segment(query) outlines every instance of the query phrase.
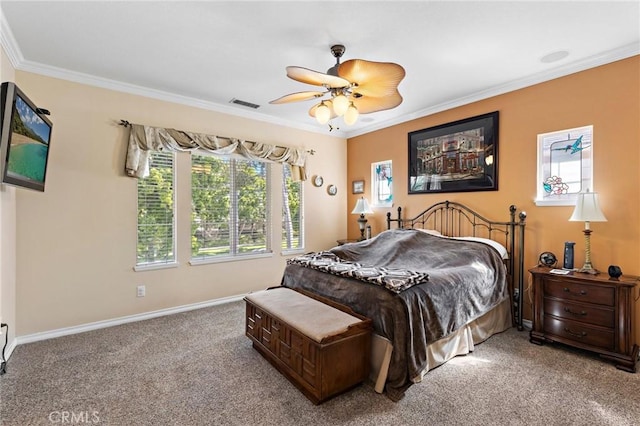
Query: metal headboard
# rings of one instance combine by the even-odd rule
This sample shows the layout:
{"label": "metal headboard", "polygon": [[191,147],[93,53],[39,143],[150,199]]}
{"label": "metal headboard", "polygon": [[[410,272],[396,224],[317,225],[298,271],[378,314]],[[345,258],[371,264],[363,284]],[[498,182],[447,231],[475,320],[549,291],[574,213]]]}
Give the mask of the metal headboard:
{"label": "metal headboard", "polygon": [[396,221],[398,229],[412,228],[433,229],[448,237],[471,236],[491,239],[501,243],[508,250],[509,258],[506,263],[510,278],[512,293],[514,301],[514,318],[519,330],[523,330],[522,317],[522,306],[524,287],[524,233],[526,217],[526,212],[520,212],[516,220],[516,214],[517,210],[515,204],[509,207],[510,221],[493,221],[488,219],[466,206],[457,202],[443,201],[431,206],[413,218],[407,219],[402,219],[402,207],[397,207],[397,218],[391,219],[391,212],[387,212],[387,229],[391,229],[392,223]]}

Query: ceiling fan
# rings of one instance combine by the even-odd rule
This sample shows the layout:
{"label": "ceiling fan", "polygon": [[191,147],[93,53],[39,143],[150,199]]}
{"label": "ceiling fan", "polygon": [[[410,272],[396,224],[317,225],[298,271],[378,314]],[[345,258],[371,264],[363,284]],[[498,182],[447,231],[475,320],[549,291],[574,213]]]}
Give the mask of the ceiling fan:
{"label": "ceiling fan", "polygon": [[346,49],[343,45],[333,45],[331,51],[336,60],[336,64],[324,73],[297,66],[286,66],[287,76],[292,79],[307,84],[321,86],[326,90],[320,91],[305,91],[288,94],[270,102],[270,104],[280,104],[322,98],[326,95],[330,95],[309,109],[309,115],[316,118],[321,124],[326,124],[329,120],[342,115],[346,124],[351,125],[357,121],[359,114],[366,114],[394,108],[402,103],[403,99],[397,89],[399,84],[406,74],[403,67],[395,63],[367,61],[360,59],[352,59],[340,64],[340,60]]}

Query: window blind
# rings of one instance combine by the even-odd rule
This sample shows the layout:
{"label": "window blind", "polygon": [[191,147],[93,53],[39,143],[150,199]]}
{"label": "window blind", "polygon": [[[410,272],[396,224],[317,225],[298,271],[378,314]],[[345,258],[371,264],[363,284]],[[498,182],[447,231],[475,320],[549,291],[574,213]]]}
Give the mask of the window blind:
{"label": "window blind", "polygon": [[282,186],[283,212],[282,210],[282,239],[281,246],[283,250],[293,250],[304,248],[303,207],[303,186],[301,181],[293,181],[291,170],[288,165],[283,165]]}
{"label": "window blind", "polygon": [[226,157],[217,157],[192,153],[192,259],[203,260],[224,257],[263,253],[270,250],[270,229],[269,222],[270,212],[268,182],[270,164],[257,161],[242,160]]}
{"label": "window blind", "polygon": [[149,174],[147,178],[138,180],[137,258],[137,265],[161,264],[175,262],[175,221],[174,182],[175,178],[174,167],[174,152],[153,152],[150,157]]}

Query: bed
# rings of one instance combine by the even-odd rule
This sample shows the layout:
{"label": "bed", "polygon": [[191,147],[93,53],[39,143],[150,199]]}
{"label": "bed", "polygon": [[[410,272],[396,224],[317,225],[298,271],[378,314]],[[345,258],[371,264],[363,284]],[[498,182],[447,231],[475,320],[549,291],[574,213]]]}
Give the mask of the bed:
{"label": "bed", "polygon": [[515,206],[509,207],[509,221],[488,220],[468,207],[456,202],[445,201],[433,205],[411,219],[402,219],[402,209],[398,207],[396,219],[387,214],[387,230],[368,240],[341,245],[326,251],[311,253],[289,259],[280,284],[347,305],[356,312],[372,319],[375,335],[372,349],[372,377],[377,392],[383,392],[394,401],[400,400],[411,385],[420,382],[428,371],[456,356],[473,350],[474,345],[514,325],[522,329],[523,246],[526,213],[517,214]]}

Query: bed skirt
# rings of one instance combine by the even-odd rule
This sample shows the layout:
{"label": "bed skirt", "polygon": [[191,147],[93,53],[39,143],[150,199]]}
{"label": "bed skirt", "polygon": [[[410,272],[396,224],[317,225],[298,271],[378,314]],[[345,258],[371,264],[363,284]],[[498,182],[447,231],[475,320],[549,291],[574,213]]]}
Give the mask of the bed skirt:
{"label": "bed skirt", "polygon": [[[493,335],[504,331],[512,326],[511,307],[510,299],[507,298],[493,309],[455,332],[427,346],[427,366],[418,376],[411,378],[412,383],[420,383],[428,371],[443,364],[455,356],[468,354],[474,350],[474,345],[481,343]],[[370,379],[375,385],[375,392],[383,393],[393,349],[391,342],[387,339],[374,333],[372,339],[371,370]]]}

